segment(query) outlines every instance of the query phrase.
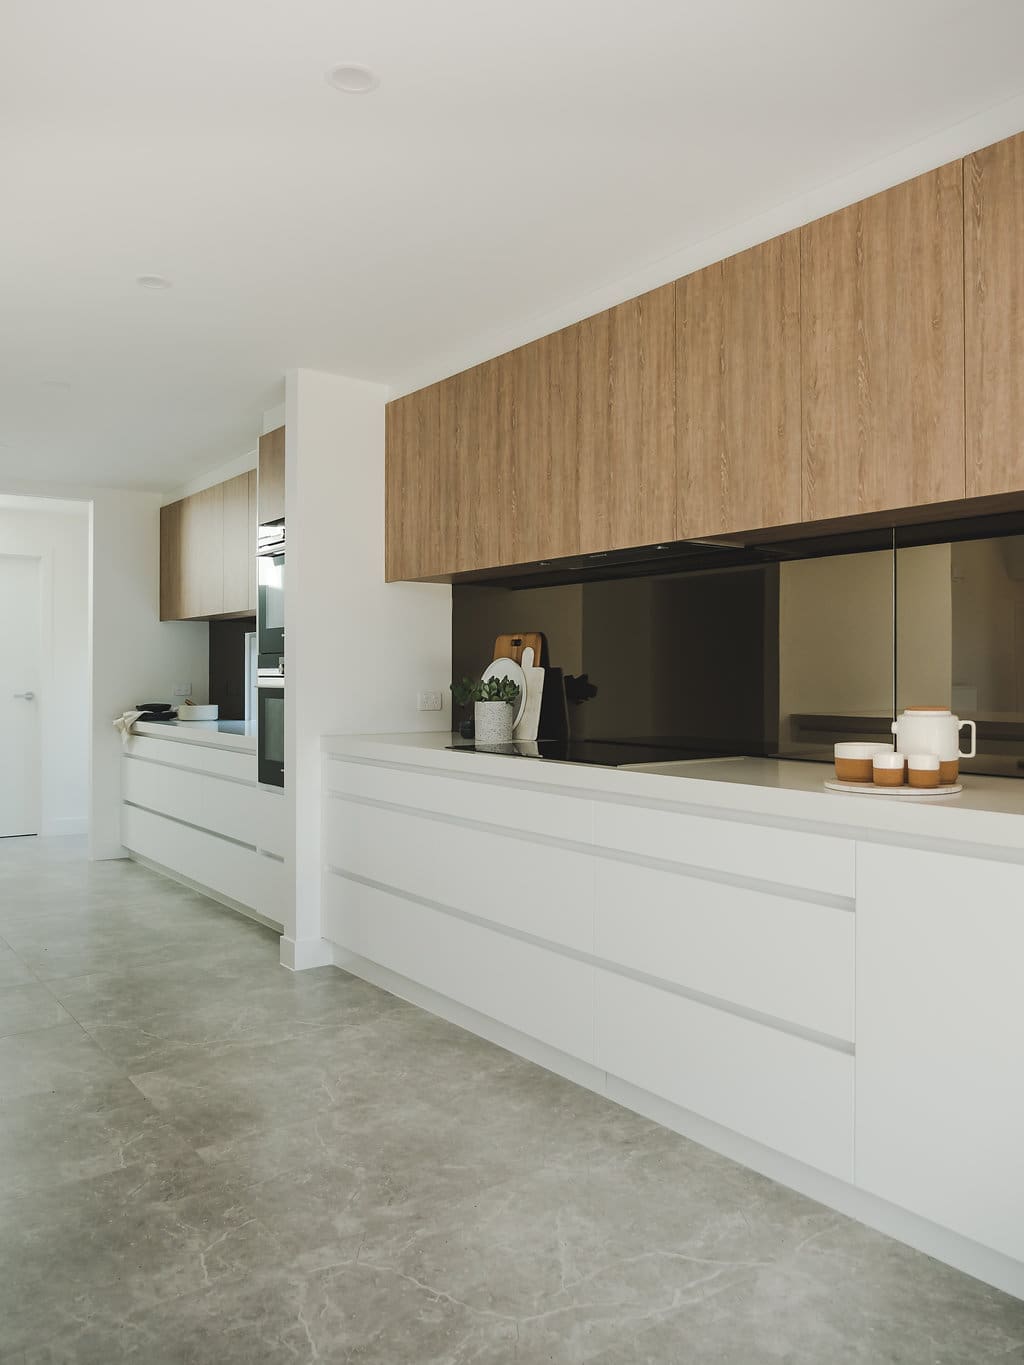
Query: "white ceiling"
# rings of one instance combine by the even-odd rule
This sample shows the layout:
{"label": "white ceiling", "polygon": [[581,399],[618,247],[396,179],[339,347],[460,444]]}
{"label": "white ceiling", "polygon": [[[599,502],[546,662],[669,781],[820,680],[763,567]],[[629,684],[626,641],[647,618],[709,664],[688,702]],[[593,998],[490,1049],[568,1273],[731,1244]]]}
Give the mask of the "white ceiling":
{"label": "white ceiling", "polygon": [[[382,381],[403,391],[633,292],[623,281],[671,279],[684,250],[1024,93],[1024,7],[1019,0],[658,0],[515,0],[174,0],[4,0],[0,84],[0,480],[70,480],[169,489],[253,447],[262,410],[280,401],[283,372],[304,365]],[[326,85],[324,71],[346,60],[370,65],[382,82],[371,96],[343,96]],[[148,292],[133,282],[147,272],[172,278],[171,292]]]}

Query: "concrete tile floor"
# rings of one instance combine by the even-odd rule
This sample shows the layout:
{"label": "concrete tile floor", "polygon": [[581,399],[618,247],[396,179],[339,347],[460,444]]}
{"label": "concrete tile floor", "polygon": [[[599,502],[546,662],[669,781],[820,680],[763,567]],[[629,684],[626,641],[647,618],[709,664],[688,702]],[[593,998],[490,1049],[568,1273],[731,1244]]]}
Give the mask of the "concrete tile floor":
{"label": "concrete tile floor", "polygon": [[295,976],[279,968],[274,935],[131,863],[88,864],[76,841],[0,841],[0,1359],[5,1365],[354,1362],[370,1365],[677,1365],[978,1365],[1024,1361],[1024,1306],[332,968]]}

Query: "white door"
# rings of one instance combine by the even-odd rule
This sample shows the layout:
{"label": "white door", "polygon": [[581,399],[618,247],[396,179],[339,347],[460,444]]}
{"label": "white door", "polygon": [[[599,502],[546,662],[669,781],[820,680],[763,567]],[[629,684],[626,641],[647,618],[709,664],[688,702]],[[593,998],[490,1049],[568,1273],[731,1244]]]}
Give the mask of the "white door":
{"label": "white door", "polygon": [[39,833],[40,744],[39,728],[40,586],[40,560],[28,557],[0,555],[0,775],[0,838]]}

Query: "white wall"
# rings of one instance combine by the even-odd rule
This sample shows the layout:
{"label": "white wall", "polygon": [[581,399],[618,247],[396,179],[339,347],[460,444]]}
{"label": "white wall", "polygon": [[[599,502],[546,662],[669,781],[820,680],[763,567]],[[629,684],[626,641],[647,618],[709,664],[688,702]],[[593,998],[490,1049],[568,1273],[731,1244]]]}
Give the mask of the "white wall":
{"label": "white wall", "polygon": [[120,841],[120,741],[112,723],[115,717],[138,701],[171,699],[175,683],[190,683],[196,699],[206,700],[208,684],[208,624],[201,622],[161,623],[159,617],[159,494],[99,488],[88,485],[55,485],[28,481],[0,488],[0,504],[8,506],[12,497],[84,501],[90,508],[90,549],[89,764],[90,857],[103,859],[125,856]]}
{"label": "white wall", "polygon": [[54,511],[14,506],[0,506],[0,555],[23,556],[40,560],[40,622],[41,664],[39,689],[41,834],[84,834],[88,829],[89,787],[89,629],[88,620],[89,508],[87,503],[56,504]]}
{"label": "white wall", "polygon": [[205,702],[208,688],[208,624],[200,622],[159,622],[159,494],[95,489],[92,498],[92,714],[91,852],[94,859],[125,856],[120,843],[120,739],[112,724],[114,718],[140,701],[173,700],[174,684],[189,684],[192,698]]}
{"label": "white wall", "polygon": [[[385,387],[316,371],[300,370],[289,373],[286,388],[286,517],[289,531],[286,583],[286,777],[295,812],[295,903],[288,911],[281,959],[291,966],[316,965],[320,949],[320,860],[321,738],[324,734],[443,730],[450,727],[451,592],[448,586],[384,582],[384,407],[389,395]],[[417,691],[438,690],[446,700],[444,713],[417,711]]]}

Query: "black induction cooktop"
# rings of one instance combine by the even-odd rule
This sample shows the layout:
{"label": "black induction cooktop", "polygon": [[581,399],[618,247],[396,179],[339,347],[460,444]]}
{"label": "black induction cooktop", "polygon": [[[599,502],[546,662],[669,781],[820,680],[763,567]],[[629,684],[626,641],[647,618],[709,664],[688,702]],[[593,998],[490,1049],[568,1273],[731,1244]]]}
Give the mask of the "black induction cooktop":
{"label": "black induction cooktop", "polygon": [[728,752],[697,749],[655,740],[618,740],[551,739],[532,742],[523,741],[500,745],[478,747],[470,744],[446,746],[457,752],[494,754],[609,766],[616,766],[718,758],[732,756]]}

